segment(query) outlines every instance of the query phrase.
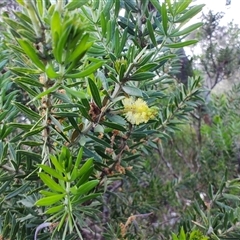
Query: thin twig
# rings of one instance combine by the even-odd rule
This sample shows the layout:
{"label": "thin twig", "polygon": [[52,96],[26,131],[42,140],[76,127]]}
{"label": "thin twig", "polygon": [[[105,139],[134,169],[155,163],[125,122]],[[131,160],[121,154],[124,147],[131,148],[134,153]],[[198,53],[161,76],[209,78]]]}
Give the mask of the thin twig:
{"label": "thin twig", "polygon": [[162,147],[159,139],[157,143],[158,146],[157,151],[159,154],[159,155],[164,163],[165,163],[166,167],[168,168],[170,172],[175,178],[179,178],[174,171],[171,165],[166,159],[163,154],[162,149],[161,151]]}

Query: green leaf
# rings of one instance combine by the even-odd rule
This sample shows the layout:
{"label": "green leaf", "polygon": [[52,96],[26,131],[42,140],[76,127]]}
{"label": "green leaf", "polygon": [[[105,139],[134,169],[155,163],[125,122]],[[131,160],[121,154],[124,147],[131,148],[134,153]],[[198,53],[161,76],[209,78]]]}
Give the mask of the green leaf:
{"label": "green leaf", "polygon": [[24,29],[21,29],[17,30],[17,32],[20,36],[21,34],[21,37],[26,39],[30,41],[31,42],[36,42],[36,38],[35,37],[32,33],[32,32],[29,31]]}
{"label": "green leaf", "polygon": [[30,27],[32,23],[30,18],[28,16],[21,12],[13,12],[14,15],[19,19],[22,24],[23,25],[28,28]]}
{"label": "green leaf", "polygon": [[102,108],[102,104],[101,99],[97,85],[94,82],[94,81],[89,78],[88,81],[89,87],[94,101],[99,108],[100,109]]}
{"label": "green leaf", "polygon": [[90,65],[86,68],[84,70],[77,72],[79,73],[68,74],[64,75],[68,78],[82,78],[88,76],[94,72],[103,65],[103,64],[102,60],[101,62],[98,62]]}
{"label": "green leaf", "polygon": [[20,194],[24,192],[28,187],[31,183],[32,182],[28,182],[24,184],[18,188],[14,191],[8,194],[5,198],[5,200],[7,200]]}
{"label": "green leaf", "polygon": [[226,199],[234,201],[240,201],[240,197],[236,195],[224,193],[222,193],[222,196]]}
{"label": "green leaf", "polygon": [[78,179],[76,186],[77,187],[81,186],[83,184],[88,181],[90,176],[93,172],[93,167],[89,168],[87,172],[86,172],[79,178]]}
{"label": "green leaf", "polygon": [[13,80],[13,81],[18,83],[18,82],[26,84],[33,86],[42,87],[43,85],[39,82],[32,78],[28,77],[18,77],[14,79]]}
{"label": "green leaf", "polygon": [[17,153],[22,155],[23,156],[27,156],[37,161],[40,161],[41,159],[41,155],[36,153],[24,150],[17,150]]}
{"label": "green leaf", "polygon": [[[132,35],[134,36],[135,34],[135,25],[128,19],[124,17],[120,16],[118,16],[119,20],[118,23],[123,29],[127,29],[127,32]],[[112,36],[113,32],[114,34],[114,30],[115,28],[114,23],[113,23],[109,21],[108,24],[108,32],[107,30],[108,34],[109,32],[107,42],[109,42],[111,40]]]}
{"label": "green leaf", "polygon": [[76,163],[75,161],[75,166],[73,167],[78,168],[82,160],[83,152],[83,148],[81,147],[78,153]]}
{"label": "green leaf", "polygon": [[45,9],[43,7],[43,2],[41,1],[37,1],[36,5],[37,3],[37,6],[38,12],[41,17],[43,17],[43,14]]}
{"label": "green leaf", "polygon": [[102,124],[110,128],[125,132],[126,130],[124,127],[120,125],[115,123],[109,122],[104,121]]}
{"label": "green leaf", "polygon": [[55,195],[47,197],[40,199],[37,201],[36,201],[35,205],[40,206],[49,206],[63,199],[65,195],[66,194],[55,194]]}
{"label": "green leaf", "polygon": [[61,21],[61,17],[60,12],[55,10],[52,16],[51,21],[51,29],[53,45],[54,50],[56,50],[57,42],[58,44],[59,37],[61,34],[62,25]]}
{"label": "green leaf", "polygon": [[172,236],[172,240],[179,240],[176,234],[173,233]]}
{"label": "green leaf", "polygon": [[44,71],[45,70],[45,66],[41,60],[40,60],[38,55],[37,54],[35,50],[31,44],[27,39],[18,39],[18,41],[20,45],[26,54],[32,61],[37,67]]}
{"label": "green leaf", "polygon": [[135,73],[137,73],[144,72],[152,70],[152,71],[159,65],[156,63],[148,63],[144,65],[141,65],[141,67],[139,67]]}
{"label": "green leaf", "polygon": [[91,47],[93,43],[91,42],[87,42],[89,38],[89,34],[85,34],[82,38],[80,42],[75,48],[74,50],[69,56],[66,60],[65,62],[68,63],[74,61],[76,58],[79,61],[84,55],[87,50]]}
{"label": "green leaf", "polygon": [[45,70],[46,73],[49,78],[55,78],[59,77],[59,74],[55,72],[55,70],[52,65],[53,64],[50,64],[48,63]]}
{"label": "green leaf", "polygon": [[0,122],[4,119],[5,119],[7,115],[9,112],[10,111],[6,110],[0,113]]}
{"label": "green leaf", "polygon": [[52,191],[57,192],[65,192],[65,190],[58,184],[48,175],[42,172],[38,174],[40,175],[39,176],[43,182],[44,182],[46,186],[50,188]]}
{"label": "green leaf", "polygon": [[147,20],[147,27],[150,38],[152,42],[155,47],[158,45],[154,34],[154,30],[151,22],[148,18]]}
{"label": "green leaf", "polygon": [[3,194],[5,191],[7,187],[8,189],[9,184],[10,186],[11,181],[6,181],[1,185],[0,190],[0,194]]}
{"label": "green leaf", "polygon": [[27,141],[21,141],[22,146],[23,145],[32,146],[42,146],[43,143],[41,142]]}
{"label": "green leaf", "polygon": [[93,193],[88,195],[84,197],[82,197],[80,198],[76,196],[74,200],[73,199],[73,204],[81,204],[92,199],[94,199],[102,195],[99,193]]}
{"label": "green leaf", "polygon": [[79,117],[79,114],[74,112],[55,112],[54,115],[61,117],[65,117],[63,118],[68,117]]}
{"label": "green leaf", "polygon": [[41,98],[47,95],[56,91],[60,86],[60,85],[56,83],[56,84],[49,88],[43,92],[42,92],[35,97],[33,97],[35,98],[31,100],[31,102],[36,101],[36,100]]}
{"label": "green leaf", "polygon": [[121,37],[121,42],[119,48],[119,54],[121,54],[124,49],[124,48],[126,45],[126,44],[128,37],[128,30],[126,27],[126,30],[125,28]]}
{"label": "green leaf", "polygon": [[92,135],[88,134],[88,137],[94,140],[95,144],[99,143],[100,144],[108,148],[111,148],[111,145],[105,141],[101,139],[99,139],[99,138]]}
{"label": "green leaf", "polygon": [[[67,40],[66,45],[67,43],[67,49],[71,49],[71,50],[75,49],[77,44],[78,44],[82,37],[84,33],[84,29],[81,27],[74,26],[73,30],[74,32],[74,36],[71,37],[71,41]],[[73,22],[69,23],[75,25],[75,21],[77,20],[73,20]],[[68,57],[68,54],[72,54],[70,53],[72,52],[66,51]]]}
{"label": "green leaf", "polygon": [[24,6],[24,0],[16,0],[18,4]]}
{"label": "green leaf", "polygon": [[26,115],[29,119],[38,120],[40,119],[40,115],[39,115],[35,112],[28,108],[22,104],[17,102],[13,102],[13,103],[20,111]]}
{"label": "green leaf", "polygon": [[120,1],[115,1],[115,9],[114,7],[115,18],[118,18],[119,17],[119,13],[121,6]]}
{"label": "green leaf", "polygon": [[88,2],[88,0],[78,0],[76,1],[72,1],[68,3],[65,7],[67,9],[71,11],[77,9],[77,8],[81,8],[82,6],[87,4]]}
{"label": "green leaf", "polygon": [[41,164],[37,165],[40,166],[38,167],[44,170],[44,172],[45,172],[51,176],[56,178],[58,179],[65,180],[63,176],[59,173],[50,167],[46,165]]}
{"label": "green leaf", "polygon": [[[41,127],[39,127],[34,129],[30,129],[29,132],[25,133],[22,137],[24,139],[30,136],[36,135],[37,134],[42,131],[45,127],[43,126]],[[18,127],[20,128],[20,124]],[[22,129],[24,129],[23,126]]]}
{"label": "green leaf", "polygon": [[55,206],[48,209],[45,213],[47,214],[51,214],[55,213],[60,212],[64,209],[64,205],[58,205],[60,206]]}
{"label": "green leaf", "polygon": [[188,41],[175,43],[170,44],[166,44],[164,45],[165,47],[174,48],[180,48],[191,45],[195,44],[199,41],[197,40],[186,40]]}
{"label": "green leaf", "polygon": [[19,82],[17,83],[19,87],[23,89],[27,94],[28,92],[28,95],[30,95],[34,97],[38,94],[38,93],[29,86],[26,85],[21,83],[22,82]]}
{"label": "green leaf", "polygon": [[143,97],[142,92],[139,88],[130,86],[123,86],[122,89],[124,92],[131,96],[137,96],[142,97],[142,95]]}
{"label": "green leaf", "polygon": [[27,130],[29,130],[34,126],[30,124],[30,125],[23,123],[25,124],[15,123],[10,123],[7,125],[12,127],[21,129],[29,131]]}
{"label": "green leaf", "polygon": [[200,4],[202,5],[198,5],[193,7],[189,10],[183,15],[175,20],[175,23],[180,23],[192,18],[202,10],[202,8],[206,5],[204,4]]}
{"label": "green leaf", "polygon": [[53,165],[54,165],[56,170],[58,170],[58,171],[63,173],[64,172],[64,168],[63,167],[58,160],[54,155],[50,155],[50,159]]}
{"label": "green leaf", "polygon": [[106,51],[105,48],[99,45],[98,45],[95,43],[88,51],[88,55],[95,56],[93,57],[100,56],[104,56],[106,55]]}
{"label": "green leaf", "polygon": [[202,23],[197,23],[195,24],[194,24],[180,31],[178,31],[175,33],[171,33],[170,37],[171,35],[171,37],[175,37],[188,34],[190,33],[201,26],[202,26]]}
{"label": "green leaf", "polygon": [[102,35],[105,39],[106,35],[107,23],[104,12],[102,12],[100,16],[100,20],[102,32]]}
{"label": "green leaf", "polygon": [[11,181],[13,180],[11,179],[13,179],[17,176],[14,174],[9,175],[11,174],[5,174],[0,177],[0,182]]}
{"label": "green leaf", "polygon": [[93,164],[93,159],[88,159],[83,165],[80,169],[78,173],[79,177],[80,176],[84,174],[91,168],[92,168]]}
{"label": "green leaf", "polygon": [[187,240],[186,237],[185,231],[184,230],[182,226],[180,232],[179,236],[179,240]]}
{"label": "green leaf", "polygon": [[[59,38],[59,41],[58,41],[55,53],[56,60],[61,64],[62,64],[62,63],[66,57],[64,50],[64,48],[66,44],[69,37],[69,35],[73,28],[73,26],[70,22],[70,25],[66,26],[65,29]],[[63,24],[66,25],[66,24],[67,23]]]}
{"label": "green leaf", "polygon": [[29,75],[33,74],[34,75],[38,75],[42,73],[42,71],[38,69],[25,68],[21,67],[13,67],[15,68],[10,68],[8,69],[17,75],[19,75],[19,73],[22,74]]}
{"label": "green leaf", "polygon": [[170,55],[163,56],[157,59],[156,58],[156,62],[158,62],[161,67],[162,63],[162,62],[166,62],[166,60],[176,57],[176,55],[174,54],[168,54]]}
{"label": "green leaf", "polygon": [[55,194],[57,193],[43,190],[41,190],[38,192],[42,195],[47,196],[52,196],[57,195]]}
{"label": "green leaf", "polygon": [[114,44],[114,53],[117,57],[118,56],[121,54],[119,46],[120,44],[120,32],[118,28],[116,28],[114,34],[114,39],[112,40]]}
{"label": "green leaf", "polygon": [[88,98],[86,96],[86,91],[82,90],[79,90],[77,91],[67,87],[63,86],[64,90],[65,88],[66,93],[67,93],[77,98],[78,99]]}
{"label": "green leaf", "polygon": [[17,235],[20,228],[19,229],[20,225],[20,221],[16,221],[13,217],[12,220],[11,227],[12,225],[10,236],[11,239],[17,239]]}
{"label": "green leaf", "polygon": [[155,74],[151,72],[145,72],[143,73],[135,73],[131,76],[130,76],[129,80],[136,81],[141,81],[151,79],[155,77]]}
{"label": "green leaf", "polygon": [[100,180],[92,180],[88,182],[87,182],[82,185],[77,189],[73,188],[69,189],[73,192],[71,193],[78,196],[81,195],[88,193],[91,190],[96,186],[98,185],[99,181]]}
{"label": "green leaf", "polygon": [[1,71],[4,67],[9,61],[8,59],[4,59],[6,60],[2,60],[0,63],[0,69]]}
{"label": "green leaf", "polygon": [[193,0],[183,0],[185,1],[180,1],[178,7],[176,7],[175,15],[176,13],[176,15],[180,13],[186,9],[190,4],[192,1]]}
{"label": "green leaf", "polygon": [[87,109],[86,111],[86,106],[79,106],[79,109],[83,117],[89,120],[90,121],[92,121],[91,117],[89,115]]}
{"label": "green leaf", "polygon": [[168,27],[168,19],[166,5],[165,3],[162,3],[161,12],[162,22],[163,28],[165,35],[167,35]]}

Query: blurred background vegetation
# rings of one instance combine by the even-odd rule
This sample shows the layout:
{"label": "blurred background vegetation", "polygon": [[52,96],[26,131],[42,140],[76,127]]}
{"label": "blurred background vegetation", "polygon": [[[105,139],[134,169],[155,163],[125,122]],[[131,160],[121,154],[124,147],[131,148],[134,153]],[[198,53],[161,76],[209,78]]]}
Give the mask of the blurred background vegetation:
{"label": "blurred background vegetation", "polygon": [[[86,231],[84,239],[119,239],[120,231],[125,231],[124,239],[203,240],[210,239],[240,239],[240,120],[240,90],[239,77],[240,51],[239,47],[240,39],[240,28],[234,23],[230,23],[226,26],[219,26],[219,20],[223,13],[215,13],[211,12],[202,15],[203,26],[194,33],[198,39],[202,54],[194,55],[194,47],[192,56],[187,56],[183,48],[178,51],[178,57],[163,65],[161,70],[173,78],[177,84],[181,82],[187,85],[189,78],[197,74],[201,76],[203,89],[202,96],[205,101],[189,114],[189,118],[175,127],[180,130],[175,132],[165,141],[156,140],[154,144],[146,139],[141,148],[141,156],[129,161],[129,165],[134,165],[133,171],[116,180],[107,193],[105,199],[107,221],[101,219],[100,227],[104,227],[105,231],[101,237],[95,237]],[[27,120],[11,104],[12,100],[20,101],[24,104],[29,100],[24,90],[10,81],[11,75],[6,66],[15,64],[6,46],[7,35],[5,22],[1,20],[1,39],[6,39],[0,43],[0,70],[1,112],[8,111],[12,112],[8,117],[9,121],[17,116],[19,122],[25,123]],[[1,1],[1,11],[10,13],[16,11],[17,5],[14,0]],[[12,129],[5,125],[0,128],[1,138],[4,139]],[[1,231],[10,231],[11,227],[3,228],[12,215],[0,220]],[[128,13],[132,10],[130,5],[123,4],[122,8]],[[1,178],[0,195],[7,187]],[[221,91],[215,90],[224,80],[228,85],[222,85]],[[0,144],[0,155],[4,155],[6,150]],[[22,212],[23,216],[20,220],[24,222],[27,218],[26,212]],[[12,137],[17,137],[18,132],[14,132]],[[0,165],[4,171],[4,161]],[[7,199],[2,198],[0,205]],[[120,221],[123,225],[122,229],[119,225]],[[34,203],[34,198],[28,201]],[[14,183],[18,186],[18,180]],[[11,224],[17,224],[12,220]],[[132,3],[136,1],[126,1]]]}

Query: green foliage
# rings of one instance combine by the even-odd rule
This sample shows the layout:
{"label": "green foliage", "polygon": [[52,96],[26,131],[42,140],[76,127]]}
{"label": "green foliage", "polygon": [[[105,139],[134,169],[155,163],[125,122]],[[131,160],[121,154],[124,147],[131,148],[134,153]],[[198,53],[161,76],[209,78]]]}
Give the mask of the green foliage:
{"label": "green foliage", "polygon": [[183,228],[181,228],[179,235],[178,237],[175,233],[174,235],[173,233],[172,238],[174,240],[209,240],[209,238],[208,237],[203,235],[199,230],[194,230],[189,234],[187,234],[185,233]]}
{"label": "green foliage", "polygon": [[209,185],[208,194],[204,197],[197,197],[192,207],[188,211],[182,224],[186,229],[190,229],[199,228],[203,231],[212,239],[226,239],[230,238],[234,239],[239,236],[239,223],[238,225],[239,217],[239,198],[238,194],[239,190],[239,179],[227,180],[226,174],[222,179],[221,184],[218,189],[214,189],[213,185]]}
{"label": "green foliage", "polygon": [[[182,220],[180,222],[187,239],[187,234],[196,231],[201,231],[201,233],[210,239],[237,239],[239,234],[238,216],[239,208],[239,137],[239,85],[235,85],[229,93],[220,95],[213,95],[207,109],[211,114],[205,115],[201,122],[200,130],[195,122],[191,125],[184,125],[180,127],[182,131],[175,134],[170,142],[163,144],[163,148],[159,148],[158,153],[152,156],[155,165],[162,165],[162,170],[158,169],[155,174],[148,172],[148,178],[145,183],[149,185],[144,194],[145,197],[144,202],[151,202],[151,206],[155,206],[151,200],[156,198],[151,196],[150,192],[157,196],[157,199],[167,199],[166,203],[171,206],[171,211]],[[165,188],[170,179],[178,178],[178,182],[172,183],[168,189]],[[153,213],[157,213],[159,220],[164,218],[158,212],[159,208]],[[157,182],[156,186],[162,186],[157,190],[151,182]],[[164,214],[171,221],[172,219],[169,213]],[[174,234],[177,240],[181,235]],[[175,223],[171,230],[178,225]],[[160,213],[163,215],[165,207]]]}
{"label": "green foliage", "polygon": [[[3,40],[6,55],[2,52],[1,68],[7,65],[7,72],[1,75],[1,145],[0,180],[1,204],[0,231],[3,238],[20,239],[92,239],[91,232],[98,236],[107,235],[112,231],[118,238],[135,237],[128,229],[134,219],[150,215],[131,211],[135,217],[131,218],[125,215],[119,216],[129,220],[119,231],[121,219],[108,214],[100,208],[99,200],[104,208],[108,203],[108,195],[112,186],[120,179],[133,177],[135,170],[142,164],[141,156],[160,149],[162,141],[167,141],[178,129],[180,125],[189,119],[189,114],[201,103],[201,79],[197,77],[188,80],[188,85],[184,86],[171,77],[175,69],[171,69],[178,49],[196,43],[196,40],[182,40],[202,24],[195,24],[184,28],[185,24],[201,10],[204,5],[190,6],[191,1],[172,3],[166,0],[162,5],[157,1],[115,1],[111,0],[97,1],[71,1],[66,5],[63,0],[51,5],[50,1],[35,1],[19,0],[22,10],[14,13],[15,19],[4,13],[3,19],[8,28]],[[15,98],[15,92],[10,92],[10,77],[15,84],[27,97],[27,101]],[[51,231],[40,234],[40,230],[48,227]],[[96,233],[90,226],[97,225],[100,230]],[[114,222],[111,226],[107,227],[107,222]],[[119,10],[125,10],[122,15]]]}
{"label": "green foliage", "polygon": [[[53,167],[52,168],[46,165],[40,164],[39,166],[44,172],[39,172],[39,176],[43,183],[52,191],[41,190],[40,192],[44,197],[38,200],[34,205],[41,206],[49,206],[45,213],[51,215],[50,220],[55,222],[59,221],[57,229],[60,230],[64,223],[66,227],[62,237],[64,240],[66,237],[68,227],[70,235],[75,229],[81,238],[81,234],[76,223],[76,220],[80,212],[84,212],[84,208],[80,205],[100,195],[96,193],[87,194],[100,183],[98,180],[90,180],[89,178],[93,170],[93,159],[88,159],[79,169],[79,166],[82,160],[83,148],[80,149],[74,165],[73,164],[71,153],[68,148],[62,147],[61,152],[57,159],[53,154],[50,158]],[[51,176],[59,180],[57,182],[49,176]],[[91,211],[90,207],[87,211]]]}

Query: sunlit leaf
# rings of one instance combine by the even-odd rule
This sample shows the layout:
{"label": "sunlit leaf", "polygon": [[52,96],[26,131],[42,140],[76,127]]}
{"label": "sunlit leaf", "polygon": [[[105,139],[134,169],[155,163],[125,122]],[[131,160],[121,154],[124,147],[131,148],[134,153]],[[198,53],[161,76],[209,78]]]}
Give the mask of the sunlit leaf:
{"label": "sunlit leaf", "polygon": [[201,4],[193,7],[185,13],[180,17],[175,20],[175,23],[178,23],[183,22],[189,19],[190,19],[200,12],[205,5],[206,4]]}
{"label": "sunlit leaf", "polygon": [[75,48],[74,50],[69,56],[66,60],[66,63],[68,63],[76,59],[80,60],[84,55],[87,50],[91,47],[93,43],[92,42],[88,42],[89,36],[89,34],[85,34],[82,38],[80,42]]}
{"label": "sunlit leaf", "polygon": [[187,7],[191,4],[192,0],[183,0],[185,1],[180,1],[178,7],[176,7],[175,15],[176,13],[176,15],[180,13],[186,9],[187,9]]}
{"label": "sunlit leaf", "polygon": [[64,177],[59,173],[50,167],[46,165],[41,164],[37,165],[42,169],[45,170],[43,171],[49,174],[49,175],[58,179],[64,180]]}
{"label": "sunlit leaf", "polygon": [[99,180],[92,180],[90,181],[85,183],[78,188],[76,189],[73,188],[71,189],[73,194],[76,195],[78,195],[79,196],[87,193],[95,187],[96,187],[99,182]]}
{"label": "sunlit leaf", "polygon": [[76,10],[74,9],[80,8],[84,5],[88,3],[88,0],[80,0],[76,1],[71,1],[64,7],[67,9],[71,11],[72,10]]}
{"label": "sunlit leaf", "polygon": [[99,63],[95,63],[90,65],[83,70],[78,72],[79,73],[66,74],[66,77],[69,78],[82,78],[88,76],[94,72],[103,65],[103,62],[97,62]]}
{"label": "sunlit leaf", "polygon": [[91,168],[92,168],[93,164],[93,159],[88,159],[83,165],[80,169],[78,173],[79,177],[80,176],[84,174]]}
{"label": "sunlit leaf", "polygon": [[60,211],[64,209],[64,205],[57,205],[59,206],[55,206],[48,209],[45,213],[47,214],[51,214],[59,212],[62,212]]}
{"label": "sunlit leaf", "polygon": [[18,41],[20,45],[24,51],[27,55],[37,67],[44,71],[45,70],[45,66],[41,60],[40,60],[38,55],[37,55],[36,51],[31,44],[27,39],[18,39]]}
{"label": "sunlit leaf", "polygon": [[63,87],[66,91],[67,93],[77,98],[78,99],[86,98],[86,92],[82,90],[77,90],[79,91],[74,90],[71,88],[70,88],[63,86]]}
{"label": "sunlit leaf", "polygon": [[180,31],[176,31],[175,33],[170,34],[171,37],[175,37],[185,35],[190,33],[195,30],[201,26],[202,26],[202,23],[197,23],[192,25],[191,25],[188,27]]}
{"label": "sunlit leaf", "polygon": [[64,198],[65,194],[54,194],[56,195],[46,197],[38,200],[39,201],[36,201],[35,205],[40,206],[49,206],[57,202],[58,202]]}
{"label": "sunlit leaf", "polygon": [[46,185],[48,187],[53,191],[56,192],[65,192],[65,190],[58,184],[48,175],[42,172],[41,173],[40,171],[39,176],[41,179]]}

